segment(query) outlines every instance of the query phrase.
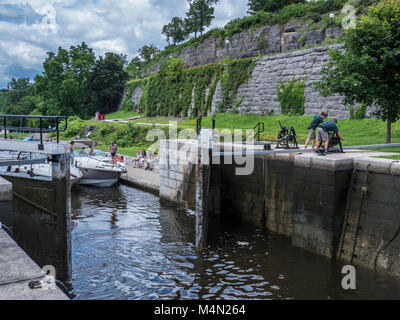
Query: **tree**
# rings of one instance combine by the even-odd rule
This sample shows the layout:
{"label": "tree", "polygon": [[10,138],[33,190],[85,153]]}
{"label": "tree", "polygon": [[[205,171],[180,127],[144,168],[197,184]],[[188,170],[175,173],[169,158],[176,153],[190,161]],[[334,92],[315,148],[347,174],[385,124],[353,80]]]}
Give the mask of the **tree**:
{"label": "tree", "polygon": [[137,56],[133,58],[126,68],[126,70],[131,78],[137,78],[141,76],[142,75],[143,61]]}
{"label": "tree", "polygon": [[182,19],[178,17],[174,17],[171,22],[163,27],[162,32],[167,38],[168,45],[169,43],[170,45],[170,40],[172,39],[174,45],[185,40],[187,37],[187,35],[185,23]]}
{"label": "tree", "polygon": [[327,66],[322,70],[323,78],[316,85],[322,95],[327,96],[333,94],[343,95],[345,105],[353,105],[358,103],[376,107],[375,115],[381,119],[387,121],[387,133],[386,142],[391,143],[391,124],[397,121],[400,116],[400,2],[396,0],[383,0],[377,7],[369,7],[368,14],[357,21],[355,29],[348,29],[344,36],[344,51],[330,50],[330,60]]}
{"label": "tree", "polygon": [[248,13],[253,14],[260,11],[273,12],[279,11],[279,10],[288,5],[296,3],[304,3],[307,1],[305,0],[249,0],[248,3]]}
{"label": "tree", "polygon": [[34,88],[32,83],[31,83],[29,78],[20,78],[18,79],[12,78],[10,82],[8,84],[8,102],[10,105],[17,104],[22,98],[26,96],[30,96],[34,94]]}
{"label": "tree", "polygon": [[197,36],[197,32],[200,32],[201,37],[204,32],[205,28],[210,26],[212,21],[215,17],[214,16],[214,9],[213,5],[219,2],[217,0],[189,0],[190,7],[188,12],[186,13],[187,17],[186,24],[188,30],[195,33],[195,37]]}
{"label": "tree", "polygon": [[90,109],[91,115],[97,111],[103,113],[110,113],[116,111],[122,97],[126,81],[128,78],[128,73],[124,70],[124,66],[126,63],[126,56],[108,52],[103,59],[102,55],[97,59],[92,71],[89,85],[89,89],[91,93],[91,100]]}
{"label": "tree", "polygon": [[83,42],[80,46],[71,46],[68,51],[60,47],[57,53],[49,52],[48,56],[43,64],[44,70],[43,74],[36,76],[35,80],[36,84],[36,91],[43,101],[38,108],[39,113],[50,115],[76,115],[86,119],[89,115],[88,104],[90,100],[90,93],[88,90],[88,84],[91,78],[91,72],[96,59],[92,49]]}
{"label": "tree", "polygon": [[160,50],[156,47],[152,45],[148,46],[146,45],[139,49],[139,54],[142,59],[146,62],[150,62],[156,55],[156,54],[160,52]]}

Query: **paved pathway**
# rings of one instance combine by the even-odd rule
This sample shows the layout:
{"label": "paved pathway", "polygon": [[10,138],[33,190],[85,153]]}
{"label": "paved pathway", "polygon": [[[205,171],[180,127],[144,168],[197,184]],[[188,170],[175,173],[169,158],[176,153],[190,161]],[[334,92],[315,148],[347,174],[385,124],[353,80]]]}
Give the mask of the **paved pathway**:
{"label": "paved pathway", "polygon": [[68,298],[57,286],[53,289],[42,288],[38,289],[30,289],[28,283],[33,280],[40,280],[44,278],[44,273],[37,264],[33,262],[30,258],[8,235],[5,231],[0,228],[0,300],[68,300]]}
{"label": "paved pathway", "polygon": [[127,166],[128,173],[121,177],[121,182],[129,185],[149,191],[158,195],[160,186],[160,172],[158,169],[154,169],[151,171],[146,170],[143,168],[134,168],[130,166]]}

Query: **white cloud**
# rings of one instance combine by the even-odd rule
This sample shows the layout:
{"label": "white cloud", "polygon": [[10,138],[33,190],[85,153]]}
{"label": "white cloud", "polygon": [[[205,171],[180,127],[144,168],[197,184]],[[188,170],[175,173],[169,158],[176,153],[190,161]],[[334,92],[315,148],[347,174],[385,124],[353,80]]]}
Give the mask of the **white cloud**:
{"label": "white cloud", "polygon": [[[99,55],[109,51],[126,54],[129,60],[135,56],[139,48],[147,44],[153,44],[160,48],[165,46],[166,42],[161,33],[162,26],[170,21],[172,17],[177,16],[184,17],[187,10],[187,0],[100,0],[1,0],[0,5],[0,23],[0,88],[6,85],[5,79],[15,76],[19,76],[26,69],[31,77],[41,72],[42,64],[48,51],[56,51],[60,45],[65,48],[85,42]],[[221,27],[231,19],[244,16],[247,10],[247,0],[220,0],[215,9],[215,20],[212,27]],[[8,9],[7,14],[15,14],[16,9],[20,10],[19,16],[30,15],[29,23],[18,21],[2,19],[1,13]],[[56,28],[51,29],[53,21]],[[54,8],[54,12],[49,9]]]}

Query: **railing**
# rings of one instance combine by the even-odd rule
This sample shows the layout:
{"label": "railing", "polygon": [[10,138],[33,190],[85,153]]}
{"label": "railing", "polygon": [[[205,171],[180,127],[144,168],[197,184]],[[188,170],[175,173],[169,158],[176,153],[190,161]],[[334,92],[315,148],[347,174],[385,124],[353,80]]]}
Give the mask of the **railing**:
{"label": "railing", "polygon": [[200,115],[197,119],[196,123],[196,127],[197,135],[199,135],[201,131],[202,125],[202,116]]}
{"label": "railing", "polygon": [[[40,133],[40,145],[43,145],[43,133],[56,133],[57,139],[57,143],[59,143],[59,132],[62,132],[68,129],[68,117],[64,116],[46,116],[24,115],[16,115],[0,114],[0,130],[4,130],[4,139],[8,140],[7,139],[7,132],[31,132]],[[23,119],[39,119],[39,128],[33,128],[13,126],[7,126],[7,119],[21,119],[21,124]],[[55,127],[47,128],[43,128],[43,120],[51,120],[55,121]],[[60,129],[60,121],[65,120],[65,125],[63,129]]]}
{"label": "railing", "polygon": [[[263,122],[259,122],[253,129],[254,133],[255,131],[254,138],[257,141],[261,140],[260,139],[260,133],[264,132],[265,130],[265,124]],[[243,136],[243,141],[245,141],[247,140],[249,136],[247,134],[244,138]]]}

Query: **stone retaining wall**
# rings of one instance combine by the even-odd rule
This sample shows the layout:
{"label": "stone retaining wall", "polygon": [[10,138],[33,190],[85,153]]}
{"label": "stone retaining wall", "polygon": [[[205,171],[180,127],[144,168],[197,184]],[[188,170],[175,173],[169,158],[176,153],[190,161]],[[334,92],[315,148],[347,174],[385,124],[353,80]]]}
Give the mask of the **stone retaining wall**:
{"label": "stone retaining wall", "polygon": [[[344,105],[342,97],[338,96],[322,97],[314,87],[315,83],[322,79],[321,71],[326,65],[329,60],[328,49],[342,49],[342,45],[334,45],[332,46],[320,47],[288,53],[284,53],[271,56],[266,56],[258,60],[254,69],[250,80],[245,84],[240,86],[237,95],[237,100],[241,102],[237,108],[237,112],[243,114],[249,114],[266,115],[270,113],[277,114],[281,114],[281,106],[277,99],[277,88],[282,79],[285,83],[290,80],[295,76],[297,78],[306,79],[304,92],[305,100],[305,115],[312,115],[319,114],[323,111],[327,111],[331,117],[342,118],[349,118],[350,114],[349,107]],[[223,99],[223,95],[220,82],[218,84],[212,99],[211,113],[218,112],[218,106]],[[139,104],[143,89],[138,86],[131,96],[132,104],[136,109]],[[367,112],[367,117],[373,116],[370,108]],[[233,112],[233,109],[228,109],[227,112]],[[194,93],[192,98],[194,102]]]}

